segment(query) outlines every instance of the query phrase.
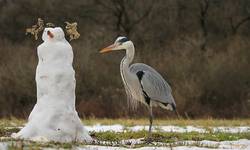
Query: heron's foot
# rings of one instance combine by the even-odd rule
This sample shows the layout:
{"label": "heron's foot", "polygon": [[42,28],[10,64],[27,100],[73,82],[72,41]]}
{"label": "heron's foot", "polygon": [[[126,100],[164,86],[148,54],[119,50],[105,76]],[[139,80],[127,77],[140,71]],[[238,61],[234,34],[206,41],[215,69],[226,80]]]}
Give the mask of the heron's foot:
{"label": "heron's foot", "polygon": [[152,144],[153,142],[153,138],[150,136],[146,138],[145,141],[146,144]]}

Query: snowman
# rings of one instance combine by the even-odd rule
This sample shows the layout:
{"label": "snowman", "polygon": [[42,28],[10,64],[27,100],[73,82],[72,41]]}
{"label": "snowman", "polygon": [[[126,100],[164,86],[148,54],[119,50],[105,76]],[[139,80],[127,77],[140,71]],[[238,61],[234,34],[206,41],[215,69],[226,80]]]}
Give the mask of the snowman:
{"label": "snowman", "polygon": [[88,133],[81,123],[81,122],[75,109],[75,89],[76,83],[75,76],[75,72],[72,66],[73,60],[73,51],[71,46],[65,38],[64,31],[59,27],[54,28],[45,28],[43,33],[42,38],[44,42],[38,46],[38,56],[39,60],[36,71],[37,98],[37,102],[34,107],[28,119],[28,122],[22,130],[12,135],[15,138],[19,138],[23,139],[43,141],[70,142],[74,141],[83,142],[91,142],[92,140]]}

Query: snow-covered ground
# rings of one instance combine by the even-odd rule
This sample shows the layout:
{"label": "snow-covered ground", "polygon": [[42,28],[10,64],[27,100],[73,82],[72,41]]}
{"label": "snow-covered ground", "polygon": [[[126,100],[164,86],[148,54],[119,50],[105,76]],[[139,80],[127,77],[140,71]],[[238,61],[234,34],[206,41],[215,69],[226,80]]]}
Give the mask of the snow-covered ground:
{"label": "snow-covered ground", "polygon": [[3,142],[1,143],[0,144],[0,150],[7,150],[8,146],[8,143],[4,142]]}
{"label": "snow-covered ground", "polygon": [[[250,140],[241,139],[243,140],[233,141],[225,141],[221,142],[209,141],[201,141],[198,143],[195,141],[183,141],[183,144],[188,146],[178,146],[174,147],[166,146],[163,147],[159,146],[150,146],[138,148],[133,149],[136,150],[172,150],[170,149],[177,150],[218,150],[225,150],[229,149],[238,150],[249,150],[250,148]],[[78,150],[86,150],[84,149],[91,150],[127,150],[132,148],[116,147],[104,146],[86,145],[88,146],[80,147],[75,148]],[[203,147],[191,146],[197,144],[202,146]]]}
{"label": "snow-covered ground", "polygon": [[[179,126],[168,125],[164,126],[153,126],[152,129],[153,132],[159,131],[164,132],[176,132],[178,133],[195,132],[203,133],[208,132],[215,132],[234,133],[239,133],[250,132],[250,126],[237,126],[227,127],[223,126],[219,127],[205,127],[207,128],[196,126]],[[148,130],[149,127],[147,126],[140,125],[127,127],[119,124],[110,125],[106,125],[96,124],[92,126],[85,126],[86,129],[90,132],[103,132],[110,131],[115,132],[134,131]],[[5,129],[10,129],[17,128],[21,129],[24,127],[20,126],[18,127],[5,127]]]}
{"label": "snow-covered ground", "polygon": [[[169,125],[167,126],[153,126],[153,131],[170,132],[176,132],[180,133],[191,132],[197,132],[201,133],[210,132],[218,132],[231,133],[235,133],[250,132],[250,126],[231,127],[211,127],[205,128],[201,127],[189,126],[173,126]],[[128,127],[124,127],[124,126],[119,124],[111,125],[105,125],[95,124],[97,125],[89,126],[85,126],[85,127],[88,131],[103,132],[107,131],[120,132],[127,131],[125,130],[131,131],[135,131],[148,130],[148,126],[143,126],[141,125]]]}
{"label": "snow-covered ground", "polygon": [[[141,150],[152,150],[150,149],[159,150],[169,150],[171,149],[170,145],[169,143],[165,143],[155,142],[149,145],[148,144],[144,147],[138,148],[133,148],[139,145],[144,145],[145,141],[142,139],[131,139],[127,140],[118,141],[117,143],[113,143],[108,141],[98,141],[91,145],[82,145],[74,147],[75,150],[106,150],[126,150],[130,149]],[[171,144],[172,145],[178,145],[171,148],[173,149],[174,150],[210,150],[214,149],[219,150],[231,149],[238,150],[250,150],[250,140],[245,139],[241,139],[236,141],[224,141],[220,142],[212,141],[180,141]],[[180,133],[195,132],[203,133],[208,132],[213,132],[236,133],[246,133],[246,132],[250,133],[250,126],[218,127],[211,127],[189,126],[174,126],[168,125],[166,126],[154,126],[153,129],[154,132],[158,131],[163,132],[176,132]],[[109,131],[118,132],[135,131],[148,130],[148,126],[144,126],[140,125],[136,126],[129,126],[129,127],[118,124],[112,125],[105,125],[98,124],[91,126],[84,126],[88,131],[95,132],[102,132]],[[0,150],[7,150],[11,142],[0,142]],[[11,141],[11,137],[0,137],[0,141]],[[6,127],[6,129],[10,129],[14,127]],[[111,146],[99,146],[101,145],[113,145]],[[45,148],[48,150],[54,150],[49,148]],[[15,127],[20,129],[23,127]]]}
{"label": "snow-covered ground", "polygon": [[[250,148],[250,140],[242,139],[241,140],[233,141],[225,141],[221,142],[209,141],[198,141],[200,142],[194,141],[182,141],[182,145],[184,145],[185,146],[180,146],[172,147],[173,150],[226,150],[230,149],[237,150],[249,150]],[[77,150],[127,150],[131,149],[138,150],[171,150],[171,148],[169,145],[163,146],[156,146],[152,145],[144,147],[137,148],[123,147],[102,146],[95,145],[86,145],[82,146],[76,146],[72,149]],[[8,150],[8,144],[10,144],[11,143],[3,142],[1,143],[0,144],[0,150]],[[43,148],[46,150],[54,150],[56,149],[50,148]],[[138,141],[136,138],[134,141]],[[199,147],[197,146],[195,145],[199,145]]]}

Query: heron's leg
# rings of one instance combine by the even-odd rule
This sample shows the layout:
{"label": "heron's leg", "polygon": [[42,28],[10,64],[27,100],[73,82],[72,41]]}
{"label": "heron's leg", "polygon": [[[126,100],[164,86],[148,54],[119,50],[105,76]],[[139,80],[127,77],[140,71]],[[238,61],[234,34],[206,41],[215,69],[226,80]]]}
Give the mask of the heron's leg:
{"label": "heron's leg", "polygon": [[152,130],[153,116],[152,108],[153,107],[149,106],[149,116],[150,114],[149,119],[150,124],[149,129],[148,138],[151,138],[152,134]]}
{"label": "heron's leg", "polygon": [[146,143],[148,144],[152,143],[152,128],[153,118],[152,107],[149,105],[148,109],[149,107],[149,123],[150,121],[148,136],[146,139]]}

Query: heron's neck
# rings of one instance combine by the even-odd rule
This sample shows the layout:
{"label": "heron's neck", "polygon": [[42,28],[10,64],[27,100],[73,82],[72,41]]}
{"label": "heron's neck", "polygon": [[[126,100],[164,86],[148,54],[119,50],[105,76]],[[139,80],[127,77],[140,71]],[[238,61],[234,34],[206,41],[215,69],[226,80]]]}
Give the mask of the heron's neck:
{"label": "heron's neck", "polygon": [[135,49],[133,44],[129,45],[126,49],[126,54],[124,58],[122,60],[121,65],[124,67],[129,67],[129,66],[132,62],[134,57]]}
{"label": "heron's neck", "polygon": [[120,66],[120,71],[122,78],[123,81],[126,89],[128,89],[128,84],[126,83],[130,81],[129,80],[128,78],[130,77],[129,73],[130,75],[130,71],[129,66],[133,60],[134,54],[134,46],[132,45],[130,46],[126,49],[126,55],[122,60]]}
{"label": "heron's neck", "polygon": [[134,48],[133,44],[132,44],[127,48],[126,49],[126,54],[124,58],[122,60],[120,66],[120,71],[123,82],[127,93],[131,93],[131,90],[129,86],[130,85],[129,81],[130,82],[134,80],[130,80],[131,75],[129,67],[131,63],[133,60],[135,51]]}

